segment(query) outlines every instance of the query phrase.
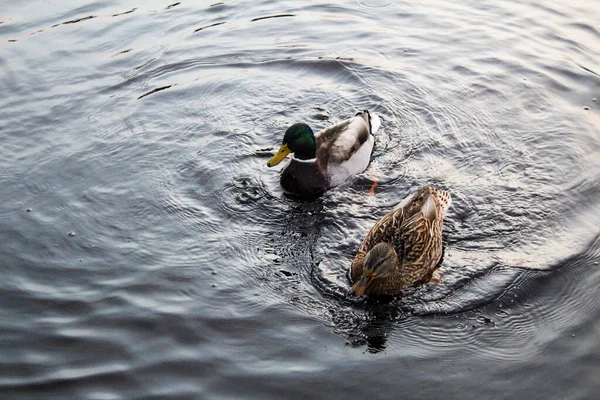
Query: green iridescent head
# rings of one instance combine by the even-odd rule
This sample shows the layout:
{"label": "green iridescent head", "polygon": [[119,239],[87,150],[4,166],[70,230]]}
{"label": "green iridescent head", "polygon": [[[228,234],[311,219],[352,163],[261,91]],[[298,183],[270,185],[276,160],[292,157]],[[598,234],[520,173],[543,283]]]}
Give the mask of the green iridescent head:
{"label": "green iridescent head", "polygon": [[316,147],[315,138],[312,129],[307,124],[301,123],[295,123],[287,129],[283,139],[282,144],[276,154],[268,161],[267,166],[271,167],[279,164],[289,153],[294,153],[295,158],[306,160],[315,158],[316,154]]}

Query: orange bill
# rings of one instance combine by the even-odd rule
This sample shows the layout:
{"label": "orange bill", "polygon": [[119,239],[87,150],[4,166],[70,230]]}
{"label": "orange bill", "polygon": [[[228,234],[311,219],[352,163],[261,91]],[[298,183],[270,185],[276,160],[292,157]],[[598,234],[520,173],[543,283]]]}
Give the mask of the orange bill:
{"label": "orange bill", "polygon": [[349,291],[349,295],[352,295],[356,297],[361,297],[372,282],[374,277],[372,272],[365,274],[353,285]]}

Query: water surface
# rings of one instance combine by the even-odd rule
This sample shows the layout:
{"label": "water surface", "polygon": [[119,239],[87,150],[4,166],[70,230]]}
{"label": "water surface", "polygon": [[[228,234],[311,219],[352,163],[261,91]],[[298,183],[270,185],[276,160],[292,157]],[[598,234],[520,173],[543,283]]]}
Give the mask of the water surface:
{"label": "water surface", "polygon": [[[4,2],[0,16],[0,142],[0,266],[0,390],[5,398],[399,398],[592,398],[598,390],[600,283],[600,67],[600,7],[592,2],[527,2],[357,1],[320,4],[286,1],[160,2]],[[453,204],[446,221],[443,285],[413,288],[394,301],[354,301],[347,298],[347,267],[368,229],[401,199],[423,184],[436,184],[453,192]],[[315,200],[301,201],[283,195],[276,170],[265,167],[288,125],[303,120],[317,130],[348,117],[363,108],[378,113],[383,120],[369,169],[353,180]],[[380,181],[373,197],[368,192],[375,177]]]}

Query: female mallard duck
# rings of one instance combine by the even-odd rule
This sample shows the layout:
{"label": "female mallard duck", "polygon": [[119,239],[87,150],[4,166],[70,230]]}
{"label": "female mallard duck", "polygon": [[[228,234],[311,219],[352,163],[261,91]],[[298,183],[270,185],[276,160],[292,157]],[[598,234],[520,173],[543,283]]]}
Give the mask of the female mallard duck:
{"label": "female mallard duck", "polygon": [[376,132],[381,124],[379,117],[365,110],[359,113],[354,117],[338,123],[321,131],[315,135],[309,126],[303,123],[296,123],[289,127],[284,136],[281,146],[275,155],[268,161],[267,166],[271,167],[279,164],[288,154],[293,153],[293,157],[281,173],[280,182],[285,190],[294,194],[303,195],[310,195],[319,194],[342,183],[348,178],[365,170],[369,163],[374,143],[372,134]]}
{"label": "female mallard duck", "polygon": [[425,186],[405,199],[374,225],[365,238],[351,266],[351,278],[354,283],[348,294],[359,297],[366,293],[377,295],[399,295],[402,289],[411,285],[428,282],[439,265],[442,254],[442,239],[443,219],[451,203],[451,197],[449,192]]}

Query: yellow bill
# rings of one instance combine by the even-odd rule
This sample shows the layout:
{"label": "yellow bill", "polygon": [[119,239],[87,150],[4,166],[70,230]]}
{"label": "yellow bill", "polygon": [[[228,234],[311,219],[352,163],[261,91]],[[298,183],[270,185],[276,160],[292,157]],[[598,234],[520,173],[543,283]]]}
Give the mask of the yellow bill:
{"label": "yellow bill", "polygon": [[291,153],[291,151],[288,147],[287,144],[283,144],[274,156],[268,161],[267,165],[268,167],[272,167],[278,165],[287,155]]}

